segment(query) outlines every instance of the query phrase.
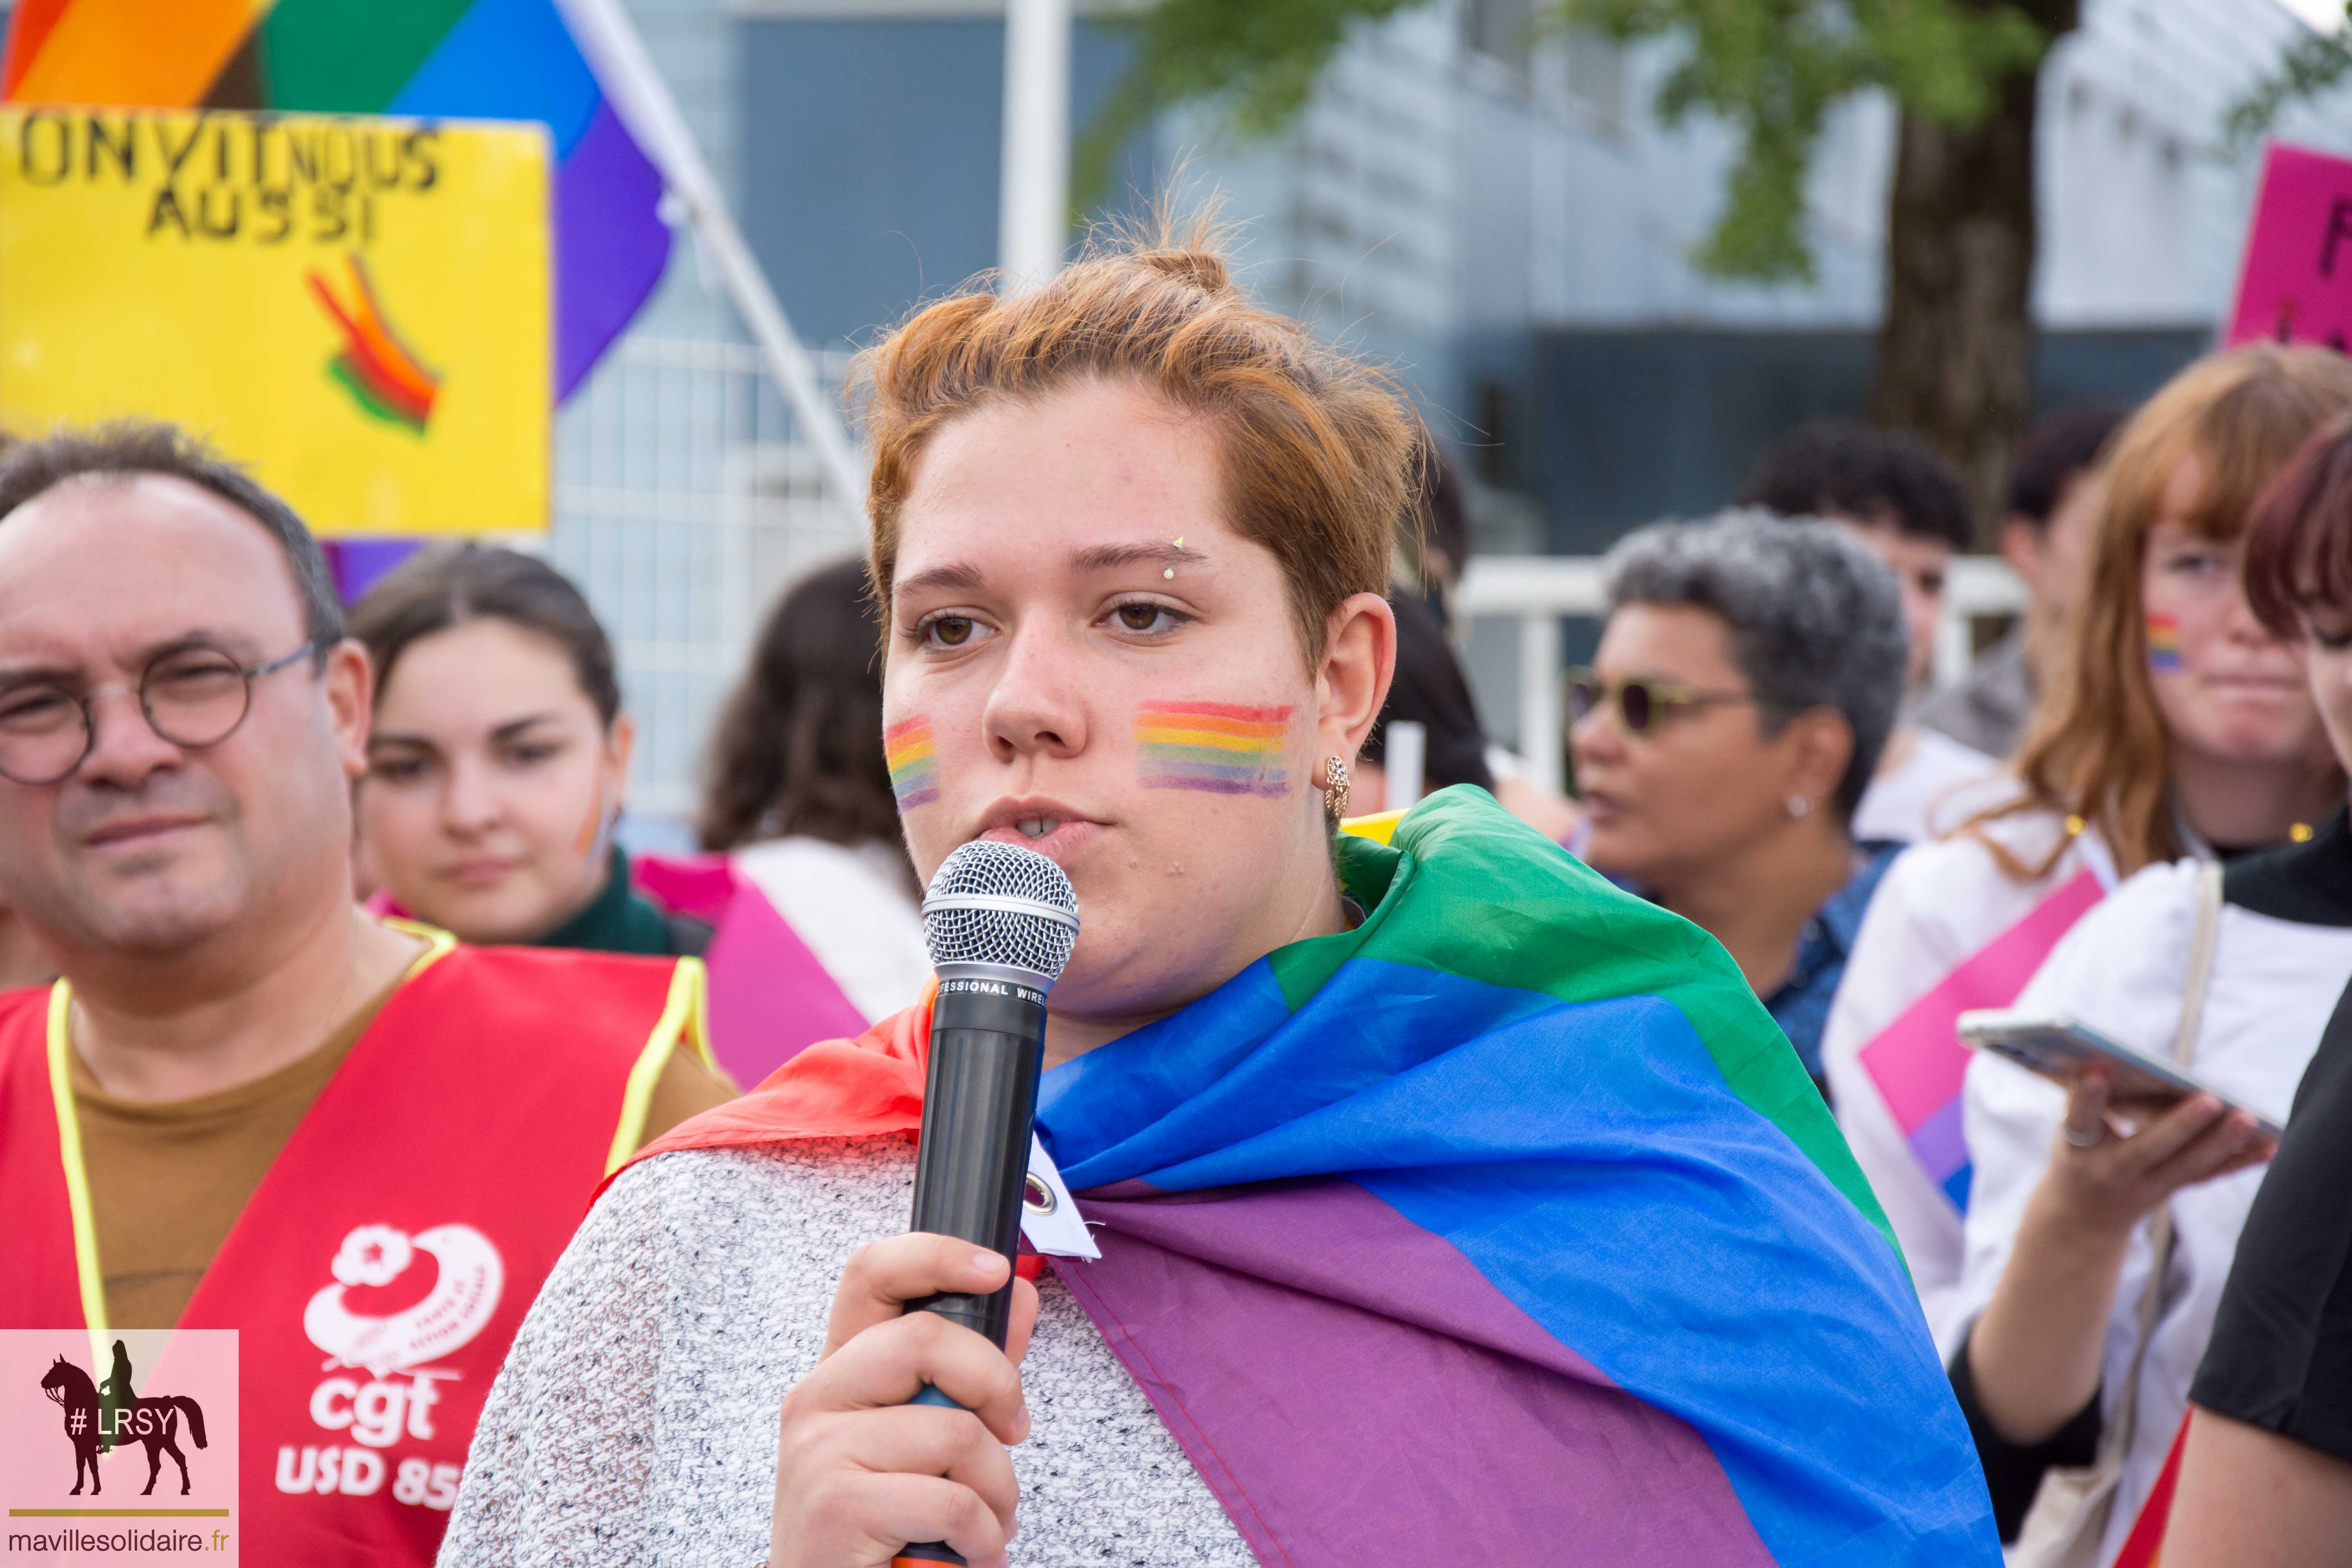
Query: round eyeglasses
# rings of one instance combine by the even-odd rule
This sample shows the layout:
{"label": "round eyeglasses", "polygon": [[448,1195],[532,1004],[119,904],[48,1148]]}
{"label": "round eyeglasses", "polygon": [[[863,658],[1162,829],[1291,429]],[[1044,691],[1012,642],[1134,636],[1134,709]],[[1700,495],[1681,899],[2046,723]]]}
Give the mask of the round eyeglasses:
{"label": "round eyeglasses", "polygon": [[[283,657],[247,668],[215,647],[186,647],[162,654],[148,665],[135,689],[145,721],[161,739],[184,750],[200,750],[222,743],[242,724],[250,708],[253,683],[314,653],[316,641],[308,641]],[[0,776],[27,787],[58,784],[76,773],[96,743],[95,701],[104,692],[123,688],[99,688],[79,694],[53,680],[34,680],[0,689]]]}
{"label": "round eyeglasses", "polygon": [[1776,706],[1770,700],[1757,693],[1710,689],[1639,678],[1608,681],[1588,667],[1566,671],[1565,684],[1568,705],[1572,720],[1579,722],[1602,705],[1613,705],[1627,734],[1647,738],[1665,721],[1684,710],[1719,705]]}

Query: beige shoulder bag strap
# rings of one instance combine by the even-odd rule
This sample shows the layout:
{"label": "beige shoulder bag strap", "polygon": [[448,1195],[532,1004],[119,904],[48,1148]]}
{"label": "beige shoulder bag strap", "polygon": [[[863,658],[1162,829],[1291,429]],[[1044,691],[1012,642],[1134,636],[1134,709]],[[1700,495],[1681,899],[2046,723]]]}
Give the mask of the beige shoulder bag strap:
{"label": "beige shoulder bag strap", "polygon": [[[2174,1247],[2172,1215],[2168,1202],[2149,1220],[2150,1272],[2137,1301],[2135,1348],[2110,1420],[2104,1426],[2097,1458],[2089,1468],[2052,1470],[2046,1475],[2009,1559],[2013,1568],[2090,1568],[2105,1532],[2123,1468],[2136,1427],[2137,1398],[2146,1356],[2162,1310],[2162,1292]],[[2173,1064],[2186,1067],[2193,1058],[2218,943],[2223,900],[2223,870],[2217,861],[2197,866],[2195,921],[2179,1016],[2170,1054]]]}

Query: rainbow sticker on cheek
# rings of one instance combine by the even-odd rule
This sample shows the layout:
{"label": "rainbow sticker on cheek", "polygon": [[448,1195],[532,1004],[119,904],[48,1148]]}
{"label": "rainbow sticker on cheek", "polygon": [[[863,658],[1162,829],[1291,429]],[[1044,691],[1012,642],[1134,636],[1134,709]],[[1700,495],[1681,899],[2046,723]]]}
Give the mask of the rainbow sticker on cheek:
{"label": "rainbow sticker on cheek", "polygon": [[1139,774],[1142,787],[1199,790],[1216,794],[1279,796],[1290,790],[1285,773],[1286,722],[1292,708],[1247,706],[1213,702],[1148,702],[1139,705],[1135,719]]}
{"label": "rainbow sticker on cheek", "polygon": [[915,716],[885,728],[886,761],[898,805],[901,811],[935,802],[938,798],[936,753],[931,726],[927,717]]}
{"label": "rainbow sticker on cheek", "polygon": [[2148,668],[2154,672],[2174,672],[2182,668],[2178,620],[2173,616],[2151,613],[2145,617]]}

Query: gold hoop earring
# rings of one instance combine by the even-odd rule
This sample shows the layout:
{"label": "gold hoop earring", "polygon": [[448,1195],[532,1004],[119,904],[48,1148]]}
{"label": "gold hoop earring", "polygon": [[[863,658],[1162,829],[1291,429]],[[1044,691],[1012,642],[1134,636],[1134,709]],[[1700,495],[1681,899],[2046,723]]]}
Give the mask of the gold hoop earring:
{"label": "gold hoop earring", "polygon": [[1349,772],[1346,763],[1339,757],[1328,757],[1326,762],[1324,781],[1320,786],[1324,794],[1326,814],[1331,826],[1336,830],[1347,815],[1350,784]]}

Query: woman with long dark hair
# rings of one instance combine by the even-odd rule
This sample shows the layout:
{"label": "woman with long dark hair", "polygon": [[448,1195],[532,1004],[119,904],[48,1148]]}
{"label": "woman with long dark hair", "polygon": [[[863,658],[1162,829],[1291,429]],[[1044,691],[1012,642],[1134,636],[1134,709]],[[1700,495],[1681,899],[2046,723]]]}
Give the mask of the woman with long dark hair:
{"label": "woman with long dark hair", "polygon": [[735,874],[753,885],[837,986],[863,1026],[911,1005],[930,972],[894,798],[878,666],[884,654],[864,560],[853,558],[812,572],[781,597],[760,633],[750,667],[721,715],[710,748],[698,833],[705,851],[725,854]]}

